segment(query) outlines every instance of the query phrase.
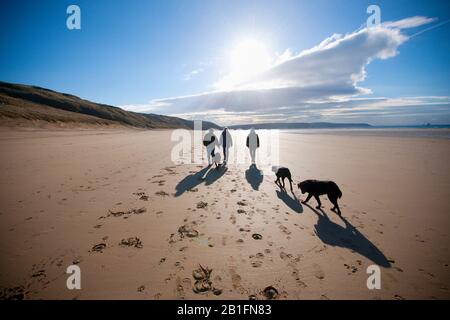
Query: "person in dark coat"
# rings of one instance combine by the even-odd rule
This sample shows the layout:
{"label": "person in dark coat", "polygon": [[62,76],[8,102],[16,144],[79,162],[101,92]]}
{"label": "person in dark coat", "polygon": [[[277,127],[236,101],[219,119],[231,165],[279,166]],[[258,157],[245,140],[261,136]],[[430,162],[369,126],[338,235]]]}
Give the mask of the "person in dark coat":
{"label": "person in dark coat", "polygon": [[224,160],[224,164],[226,164],[228,160],[229,152],[230,147],[232,147],[233,143],[231,135],[227,127],[225,127],[225,128],[221,134],[220,136],[219,145],[222,146],[223,150]]}

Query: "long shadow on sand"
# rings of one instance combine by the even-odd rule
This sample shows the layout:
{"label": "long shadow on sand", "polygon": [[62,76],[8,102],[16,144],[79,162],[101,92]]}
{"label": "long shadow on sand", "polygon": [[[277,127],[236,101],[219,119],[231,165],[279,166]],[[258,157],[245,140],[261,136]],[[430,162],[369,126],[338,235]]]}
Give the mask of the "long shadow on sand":
{"label": "long shadow on sand", "polygon": [[175,195],[176,197],[180,196],[185,192],[190,189],[194,188],[203,182],[204,182],[204,177],[210,168],[209,166],[202,169],[194,174],[191,174],[182,179],[176,186],[175,188],[176,192]]}
{"label": "long shadow on sand", "polygon": [[276,191],[277,195],[277,197],[281,200],[291,209],[295,212],[299,213],[303,213],[303,208],[300,202],[295,196],[294,194],[292,198],[284,189],[283,189]]}
{"label": "long shadow on sand", "polygon": [[228,169],[222,166],[215,168],[208,166],[193,174],[191,174],[182,179],[176,186],[175,189],[176,190],[175,195],[176,197],[180,196],[185,192],[196,187],[197,186],[203,183],[206,185],[210,185],[216,181],[225,174]]}
{"label": "long shadow on sand", "polygon": [[208,172],[205,178],[205,185],[210,185],[212,184],[224,175],[228,169],[226,166],[219,166],[219,167],[212,169]]}
{"label": "long shadow on sand", "polygon": [[319,217],[315,226],[315,233],[322,241],[324,243],[331,246],[337,246],[349,249],[354,251],[369,259],[378,265],[386,268],[390,268],[391,264],[382,252],[369,240],[361,233],[347,220],[343,217],[339,218],[344,222],[345,227],[339,225],[330,220],[326,214],[322,210],[318,211],[307,204],[304,204],[307,206]]}
{"label": "long shadow on sand", "polygon": [[261,171],[257,168],[255,164],[252,164],[245,172],[245,176],[247,181],[251,186],[254,190],[259,190],[259,186],[260,186],[263,180],[263,175]]}

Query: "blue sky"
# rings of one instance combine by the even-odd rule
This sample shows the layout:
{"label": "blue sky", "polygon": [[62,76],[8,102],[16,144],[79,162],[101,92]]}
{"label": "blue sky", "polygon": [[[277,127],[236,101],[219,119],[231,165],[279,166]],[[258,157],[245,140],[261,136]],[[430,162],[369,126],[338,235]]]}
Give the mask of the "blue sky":
{"label": "blue sky", "polygon": [[[56,1],[2,1],[0,5],[0,80],[35,85],[73,94],[89,100],[120,106],[130,110],[212,120],[224,124],[259,121],[308,121],[365,122],[376,124],[395,124],[450,123],[450,22],[450,1],[360,1],[356,0],[300,1],[231,1],[193,0],[163,1]],[[365,23],[368,16],[366,10],[369,4],[377,4],[381,9],[381,23],[416,17],[417,26],[401,28],[386,27],[377,34],[358,32]],[[67,30],[66,25],[66,9],[71,3],[81,7],[81,30]],[[331,46],[316,47],[327,38]],[[314,46],[317,50],[305,55]],[[247,64],[254,64],[248,71]],[[386,57],[383,50],[389,50]]]}

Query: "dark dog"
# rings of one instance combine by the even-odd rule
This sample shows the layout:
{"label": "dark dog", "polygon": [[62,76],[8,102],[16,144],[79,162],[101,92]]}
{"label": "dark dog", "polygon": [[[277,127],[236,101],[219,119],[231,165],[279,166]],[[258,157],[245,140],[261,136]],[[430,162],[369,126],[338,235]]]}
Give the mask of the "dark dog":
{"label": "dark dog", "polygon": [[275,166],[271,168],[275,173],[277,177],[277,178],[275,181],[276,184],[280,186],[280,188],[285,189],[285,179],[287,178],[289,180],[290,186],[291,191],[293,191],[292,185],[292,181],[291,174],[289,169],[284,167],[277,167]]}
{"label": "dark dog", "polygon": [[306,180],[298,184],[299,189],[301,190],[302,194],[308,193],[306,200],[301,202],[306,204],[311,198],[313,195],[318,203],[317,209],[321,209],[321,202],[319,196],[326,194],[334,206],[331,210],[335,212],[337,211],[338,215],[342,215],[338,204],[337,199],[342,197],[342,193],[336,183],[332,181]]}

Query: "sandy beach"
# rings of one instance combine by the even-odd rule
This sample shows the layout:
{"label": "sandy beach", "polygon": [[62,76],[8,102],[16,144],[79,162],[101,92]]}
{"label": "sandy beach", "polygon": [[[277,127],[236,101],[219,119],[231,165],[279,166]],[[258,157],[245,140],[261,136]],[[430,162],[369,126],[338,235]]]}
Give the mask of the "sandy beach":
{"label": "sandy beach", "polygon": [[[339,134],[307,134],[284,132],[280,133],[280,164],[290,168],[295,182],[294,192],[297,199],[305,199],[295,184],[306,179],[334,180],[344,193],[341,200],[342,219],[330,210],[332,204],[322,196],[323,210],[317,210],[314,198],[308,205],[301,205],[291,193],[280,192],[268,167],[249,168],[249,164],[230,164],[226,170],[208,170],[205,164],[174,164],[171,160],[170,130],[87,130],[2,130],[0,137],[0,284],[4,297],[18,292],[28,299],[266,299],[262,291],[270,285],[278,291],[277,299],[449,299],[450,162],[450,140],[412,136]],[[74,263],[81,268],[81,290],[68,290],[66,268]],[[366,267],[375,264],[381,267],[381,290],[368,290]],[[193,275],[200,265],[210,270],[211,287],[199,293],[199,281]]]}

